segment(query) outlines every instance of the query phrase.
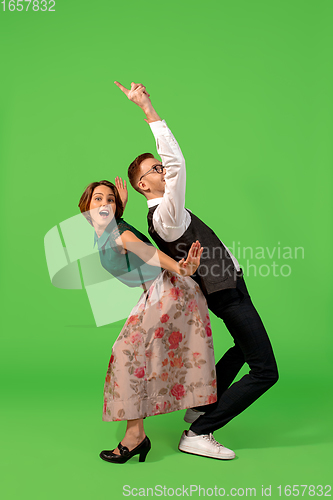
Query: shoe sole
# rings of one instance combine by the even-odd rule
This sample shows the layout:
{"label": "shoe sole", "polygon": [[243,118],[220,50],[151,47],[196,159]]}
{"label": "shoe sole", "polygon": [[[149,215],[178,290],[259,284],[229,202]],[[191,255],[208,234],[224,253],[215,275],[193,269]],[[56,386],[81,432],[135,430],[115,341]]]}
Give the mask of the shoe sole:
{"label": "shoe sole", "polygon": [[230,460],[234,459],[236,455],[228,457],[224,457],[216,455],[212,453],[202,454],[194,451],[190,448],[184,449],[180,449],[182,448],[178,447],[179,451],[180,451],[187,454],[193,454],[199,456],[210,458],[218,459],[223,460]]}
{"label": "shoe sole", "polygon": [[148,453],[147,451],[147,453],[141,460],[141,458],[140,454],[133,455],[133,456],[126,460],[116,459],[115,460],[104,458],[106,457],[101,456],[101,453],[99,456],[101,459],[109,463],[125,464],[128,460],[130,460],[136,456],[138,456],[139,460],[139,463],[141,463],[145,462],[146,457]]}

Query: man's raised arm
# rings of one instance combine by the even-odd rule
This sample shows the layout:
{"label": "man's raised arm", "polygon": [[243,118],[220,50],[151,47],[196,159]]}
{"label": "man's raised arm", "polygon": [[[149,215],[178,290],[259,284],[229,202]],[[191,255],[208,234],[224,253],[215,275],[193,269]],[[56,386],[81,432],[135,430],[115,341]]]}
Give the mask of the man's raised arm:
{"label": "man's raised arm", "polygon": [[118,82],[114,82],[122,90],[129,99],[140,107],[144,112],[146,116],[146,121],[149,125],[155,137],[158,154],[161,158],[163,166],[166,168],[165,181],[165,192],[162,201],[154,212],[154,227],[158,234],[166,241],[173,241],[180,237],[185,230],[188,223],[189,214],[185,211],[185,198],[186,178],[185,161],[180,148],[175,138],[164,120],[161,120],[151,103],[149,95],[145,87],[141,84],[136,84],[132,82],[131,89],[127,89]]}
{"label": "man's raised arm", "polygon": [[131,89],[126,89],[123,85],[116,81],[114,82],[130,100],[139,106],[144,112],[146,116],[145,122],[150,123],[157,121],[161,121],[161,119],[153,107],[151,102],[149,98],[150,96],[146,90],[145,86],[139,83],[131,82]]}

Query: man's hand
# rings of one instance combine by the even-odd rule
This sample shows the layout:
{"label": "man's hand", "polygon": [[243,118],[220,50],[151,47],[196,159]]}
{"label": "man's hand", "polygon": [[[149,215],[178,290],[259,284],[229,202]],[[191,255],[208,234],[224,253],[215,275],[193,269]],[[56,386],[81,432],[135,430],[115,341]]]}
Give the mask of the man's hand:
{"label": "man's hand", "polygon": [[123,85],[116,81],[114,82],[128,98],[130,100],[136,104],[142,109],[146,108],[151,106],[151,102],[149,98],[150,96],[146,90],[146,88],[143,84],[131,82],[131,89],[126,89]]}
{"label": "man's hand", "polygon": [[122,202],[123,206],[123,210],[124,210],[128,200],[128,193],[127,189],[126,180],[122,181],[122,178],[119,178],[118,175],[115,179],[115,184]]}
{"label": "man's hand", "polygon": [[195,273],[200,263],[200,259],[203,252],[203,248],[200,244],[198,240],[194,243],[193,243],[188,253],[186,261],[185,262],[183,258],[178,264],[179,268],[179,273],[183,276],[189,276]]}
{"label": "man's hand", "polygon": [[115,83],[118,87],[128,98],[130,100],[139,106],[145,113],[146,117],[145,122],[150,123],[156,121],[160,121],[161,119],[154,109],[151,103],[150,95],[147,91],[145,86],[141,83],[137,83],[131,82],[131,89],[128,89],[118,82],[116,80]]}

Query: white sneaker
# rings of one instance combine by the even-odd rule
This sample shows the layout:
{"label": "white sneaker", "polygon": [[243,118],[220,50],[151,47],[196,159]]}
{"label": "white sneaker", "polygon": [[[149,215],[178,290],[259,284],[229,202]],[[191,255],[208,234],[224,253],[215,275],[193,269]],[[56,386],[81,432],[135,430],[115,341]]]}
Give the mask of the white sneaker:
{"label": "white sneaker", "polygon": [[202,412],[194,409],[188,408],[184,416],[184,421],[188,423],[192,423],[198,419],[199,417],[200,416],[205,414],[205,412]]}
{"label": "white sneaker", "polygon": [[191,437],[187,436],[186,431],[184,431],[181,438],[178,449],[183,452],[203,456],[219,459],[223,459],[228,460],[235,458],[235,453],[231,450],[225,447],[221,444],[215,440],[212,433],[205,435],[198,435]]}

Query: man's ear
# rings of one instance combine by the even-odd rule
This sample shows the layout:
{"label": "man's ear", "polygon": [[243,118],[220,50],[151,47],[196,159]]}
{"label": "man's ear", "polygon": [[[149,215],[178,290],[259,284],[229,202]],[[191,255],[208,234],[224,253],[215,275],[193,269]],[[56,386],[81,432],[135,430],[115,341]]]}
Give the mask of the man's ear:
{"label": "man's ear", "polygon": [[147,191],[149,189],[147,185],[144,181],[142,181],[142,180],[138,182],[138,186],[140,190],[141,189],[143,191]]}

